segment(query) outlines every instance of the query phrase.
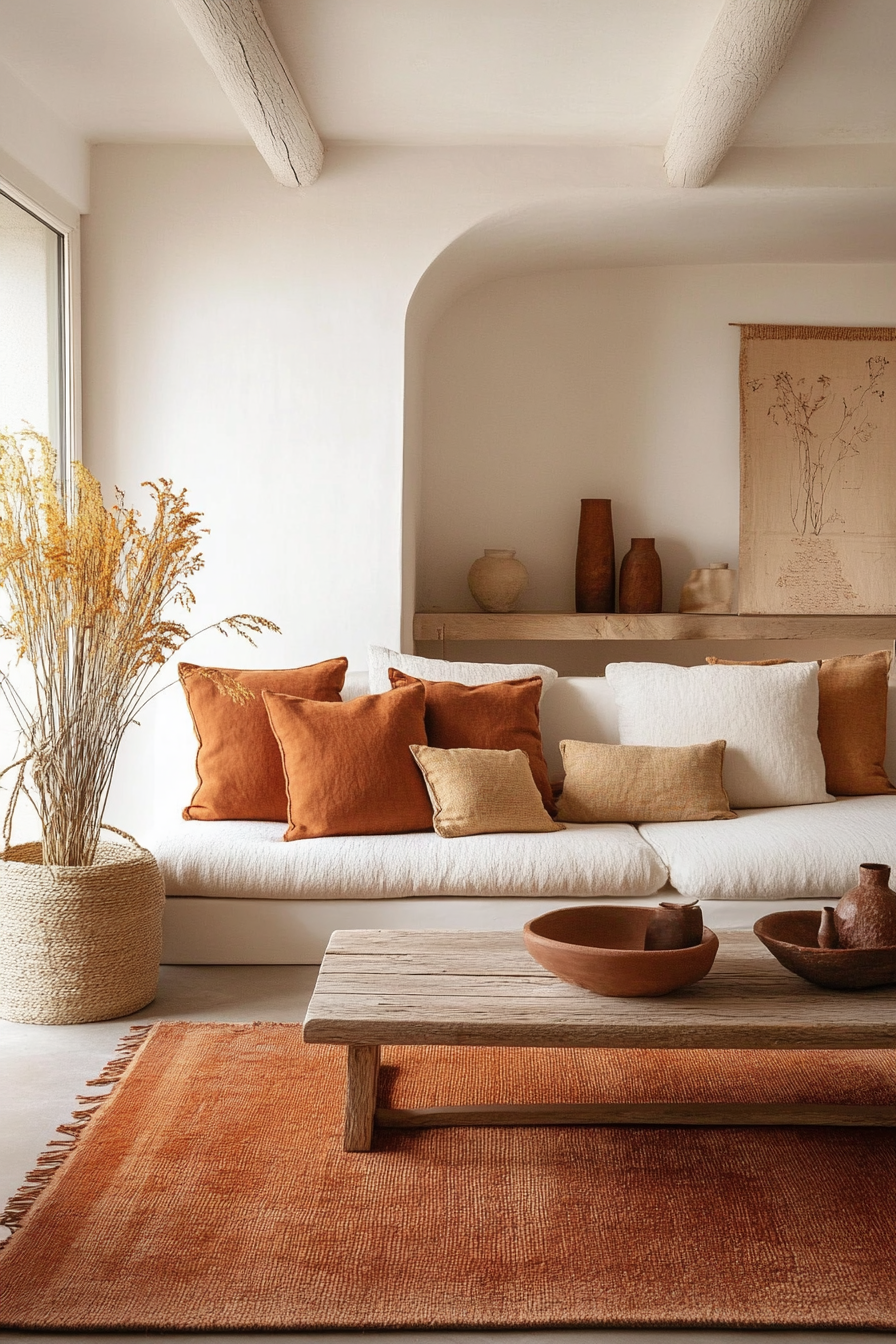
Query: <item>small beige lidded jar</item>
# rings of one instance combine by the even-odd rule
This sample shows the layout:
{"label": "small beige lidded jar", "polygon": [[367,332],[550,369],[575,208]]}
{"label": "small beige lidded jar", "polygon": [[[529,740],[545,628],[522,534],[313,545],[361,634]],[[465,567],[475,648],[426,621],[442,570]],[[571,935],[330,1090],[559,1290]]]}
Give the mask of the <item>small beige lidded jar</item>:
{"label": "small beige lidded jar", "polygon": [[528,585],[528,573],[524,565],[515,558],[515,550],[505,549],[486,549],[483,556],[474,561],[468,573],[468,585],[477,605],[485,612],[511,612],[519,597]]}
{"label": "small beige lidded jar", "polygon": [[737,572],[728,568],[728,563],[712,563],[709,567],[691,570],[683,586],[679,606],[679,613],[702,613],[731,614],[735,609]]}

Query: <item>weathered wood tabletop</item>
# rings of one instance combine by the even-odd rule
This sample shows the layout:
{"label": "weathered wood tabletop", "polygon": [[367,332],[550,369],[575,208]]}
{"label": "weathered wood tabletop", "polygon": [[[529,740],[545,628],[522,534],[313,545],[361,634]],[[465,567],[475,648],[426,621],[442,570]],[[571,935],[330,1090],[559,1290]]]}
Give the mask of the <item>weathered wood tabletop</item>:
{"label": "weathered wood tabletop", "polygon": [[818,988],[783,969],[750,931],[721,931],[719,952],[710,974],[697,984],[659,998],[605,998],[560,981],[528,955],[520,932],[358,930],[333,932],[304,1023],[305,1040],[318,1042],[663,1048],[896,1048],[896,986],[850,993]]}
{"label": "weathered wood tabletop", "polygon": [[896,1112],[890,1107],[819,1107],[675,1105],[660,1106],[444,1107],[418,1111],[376,1111],[376,1087],[381,1044],[443,1044],[558,1047],[760,1049],[896,1048],[896,986],[848,993],[821,989],[786,971],[749,931],[720,932],[720,950],[710,974],[697,984],[659,998],[606,998],[560,981],[530,957],[518,932],[357,930],[333,933],[303,1025],[306,1041],[346,1044],[348,1053],[345,1144],[351,1150],[369,1149],[374,1121],[393,1126],[566,1123],[751,1124],[895,1124]]}

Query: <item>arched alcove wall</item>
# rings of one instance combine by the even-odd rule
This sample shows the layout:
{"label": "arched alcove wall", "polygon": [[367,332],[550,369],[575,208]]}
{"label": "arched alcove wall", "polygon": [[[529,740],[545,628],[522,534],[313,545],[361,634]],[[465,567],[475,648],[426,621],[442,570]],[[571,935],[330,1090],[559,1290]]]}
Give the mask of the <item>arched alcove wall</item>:
{"label": "arched alcove wall", "polygon": [[[612,498],[618,565],[633,536],[655,536],[664,567],[664,610],[677,611],[681,584],[690,569],[719,560],[737,567],[739,506],[738,321],[856,325],[889,322],[896,267],[892,260],[860,261],[859,255],[875,256],[877,219],[873,212],[836,222],[828,209],[808,210],[809,202],[717,202],[713,212],[694,194],[613,205],[607,199],[504,216],[461,238],[424,277],[408,315],[405,584],[411,581],[409,524],[413,534],[413,603],[417,610],[476,611],[465,580],[469,564],[486,547],[513,547],[530,571],[530,586],[518,604],[521,610],[574,610],[574,561],[580,497]],[[450,657],[538,658],[566,672],[597,672],[612,659],[649,657],[682,662],[702,661],[709,645],[479,644],[451,645]],[[727,657],[782,653],[780,647],[729,647]],[[839,643],[829,642],[798,653],[809,658],[844,651]]]}

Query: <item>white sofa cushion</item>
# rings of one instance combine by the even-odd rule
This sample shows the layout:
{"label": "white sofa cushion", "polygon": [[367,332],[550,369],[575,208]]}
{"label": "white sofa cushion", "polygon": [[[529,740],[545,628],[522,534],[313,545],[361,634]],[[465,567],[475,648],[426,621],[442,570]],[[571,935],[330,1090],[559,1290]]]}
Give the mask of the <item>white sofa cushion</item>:
{"label": "white sofa cushion", "polygon": [[367,671],[349,670],[346,675],[345,681],[341,693],[341,698],[344,703],[369,693],[369,679]]}
{"label": "white sofa cushion", "polygon": [[380,646],[370,645],[367,653],[370,693],[384,693],[392,689],[387,670],[392,667],[410,676],[431,681],[452,681],[469,686],[540,676],[542,680],[542,694],[557,680],[558,674],[555,670],[543,665],[529,663],[507,664],[432,659],[406,654]]}
{"label": "white sofa cushion", "polygon": [[283,823],[189,821],[159,837],[152,847],[164,874],[167,895],[278,899],[372,899],[434,895],[535,896],[652,895],[666,883],[667,873],[663,863],[634,827],[626,825],[569,826],[565,831],[549,834],[501,834],[464,837],[447,841],[432,832],[381,836],[321,838],[283,843]]}
{"label": "white sofa cushion", "polygon": [[561,677],[544,692],[540,708],[540,720],[543,748],[551,779],[558,782],[563,776],[563,766],[559,743],[565,739],[587,742],[619,743],[618,715],[612,690],[605,677]]}
{"label": "white sofa cushion", "polygon": [[628,745],[685,746],[725,739],[726,745],[722,779],[733,810],[819,803],[832,799],[825,789],[825,766],[818,735],[818,668],[816,663],[797,663],[774,666],[706,666],[684,667],[655,663],[610,663],[606,674],[616,699],[621,743]]}
{"label": "white sofa cushion", "polygon": [[896,871],[896,799],[890,795],[840,799],[834,803],[745,811],[729,822],[647,823],[638,828],[668,866],[671,883],[684,898],[695,899],[774,900],[792,898],[836,899],[857,884],[859,865],[864,862],[886,863]]}

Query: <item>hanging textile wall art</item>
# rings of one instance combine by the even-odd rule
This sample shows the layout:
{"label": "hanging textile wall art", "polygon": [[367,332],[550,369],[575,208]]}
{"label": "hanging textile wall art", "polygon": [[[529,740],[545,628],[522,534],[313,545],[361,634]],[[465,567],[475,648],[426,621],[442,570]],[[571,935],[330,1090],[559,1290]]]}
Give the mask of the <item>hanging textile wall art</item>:
{"label": "hanging textile wall art", "polygon": [[741,420],[740,612],[771,614],[896,614],[896,328],[856,328],[764,325],[741,326],[740,388]]}

